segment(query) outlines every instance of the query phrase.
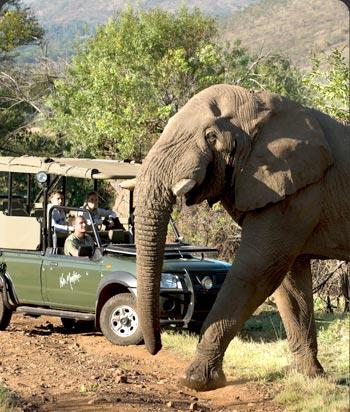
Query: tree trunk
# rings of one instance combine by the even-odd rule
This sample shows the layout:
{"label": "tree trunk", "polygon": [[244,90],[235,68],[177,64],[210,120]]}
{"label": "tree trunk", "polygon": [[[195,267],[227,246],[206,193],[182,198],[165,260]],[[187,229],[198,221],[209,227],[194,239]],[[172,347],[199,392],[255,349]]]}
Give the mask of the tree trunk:
{"label": "tree trunk", "polygon": [[341,291],[344,298],[345,303],[344,304],[344,313],[349,312],[350,312],[350,306],[349,291],[350,287],[349,282],[349,265],[347,265],[346,271],[343,272],[341,276]]}

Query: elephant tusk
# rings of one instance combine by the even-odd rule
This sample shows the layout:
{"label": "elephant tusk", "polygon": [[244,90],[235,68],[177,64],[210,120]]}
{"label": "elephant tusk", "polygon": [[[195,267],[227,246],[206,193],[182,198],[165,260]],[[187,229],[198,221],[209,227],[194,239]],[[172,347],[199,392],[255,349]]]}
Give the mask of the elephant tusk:
{"label": "elephant tusk", "polygon": [[121,188],[131,190],[129,191],[134,190],[134,189],[136,185],[136,178],[132,178],[134,179],[129,179],[121,182],[119,185]]}
{"label": "elephant tusk", "polygon": [[181,196],[187,193],[195,186],[197,182],[193,179],[182,179],[176,183],[173,187],[172,190],[174,195],[178,197],[179,196]]}

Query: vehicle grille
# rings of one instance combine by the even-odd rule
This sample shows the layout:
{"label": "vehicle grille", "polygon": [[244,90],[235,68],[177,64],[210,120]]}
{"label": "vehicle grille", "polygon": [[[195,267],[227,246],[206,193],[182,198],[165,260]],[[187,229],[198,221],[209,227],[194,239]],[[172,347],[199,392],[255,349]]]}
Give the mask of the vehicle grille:
{"label": "vehicle grille", "polygon": [[215,290],[216,294],[218,290],[221,287],[224,281],[227,274],[228,270],[223,270],[221,271],[190,271],[189,274],[193,284],[194,288],[199,288],[204,289],[201,283],[203,279],[207,276],[211,277],[213,281],[213,286],[208,292]]}

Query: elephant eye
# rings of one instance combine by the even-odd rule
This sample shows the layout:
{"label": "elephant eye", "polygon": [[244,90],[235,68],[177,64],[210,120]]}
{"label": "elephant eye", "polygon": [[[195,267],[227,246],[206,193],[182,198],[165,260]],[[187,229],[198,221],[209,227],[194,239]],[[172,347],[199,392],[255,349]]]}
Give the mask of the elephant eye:
{"label": "elephant eye", "polygon": [[206,140],[210,145],[214,145],[217,139],[217,137],[216,133],[211,131],[212,132],[207,133],[206,136]]}

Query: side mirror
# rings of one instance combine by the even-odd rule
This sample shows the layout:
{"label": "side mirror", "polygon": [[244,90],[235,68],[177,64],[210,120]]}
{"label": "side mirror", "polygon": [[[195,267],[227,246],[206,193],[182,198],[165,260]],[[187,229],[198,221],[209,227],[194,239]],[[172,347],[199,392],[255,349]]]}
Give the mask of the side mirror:
{"label": "side mirror", "polygon": [[90,257],[90,259],[93,255],[93,247],[91,246],[80,246],[78,250],[78,256],[83,257]]}

